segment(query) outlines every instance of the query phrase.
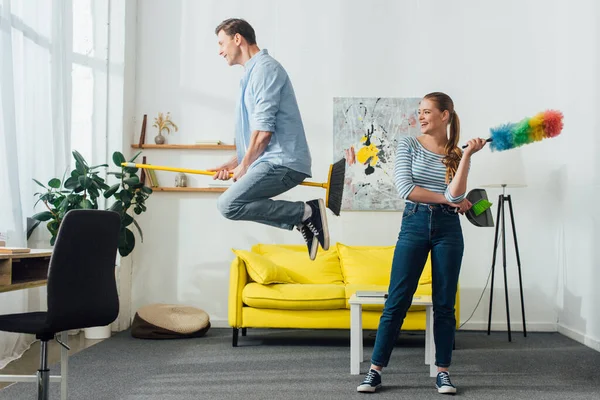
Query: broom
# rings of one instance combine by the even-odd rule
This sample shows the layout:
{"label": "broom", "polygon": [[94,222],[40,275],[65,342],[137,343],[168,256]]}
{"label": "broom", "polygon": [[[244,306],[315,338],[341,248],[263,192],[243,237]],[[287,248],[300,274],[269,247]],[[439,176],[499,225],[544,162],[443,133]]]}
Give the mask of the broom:
{"label": "broom", "polygon": [[[329,166],[328,181],[324,183],[312,182],[303,182],[299,185],[326,188],[326,205],[336,216],[340,216],[345,176],[345,166],[346,160],[344,158]],[[179,172],[204,175],[214,175],[215,172],[210,171],[171,167],[146,164],[138,164],[130,162],[123,162],[121,167],[160,170],[174,172]]]}

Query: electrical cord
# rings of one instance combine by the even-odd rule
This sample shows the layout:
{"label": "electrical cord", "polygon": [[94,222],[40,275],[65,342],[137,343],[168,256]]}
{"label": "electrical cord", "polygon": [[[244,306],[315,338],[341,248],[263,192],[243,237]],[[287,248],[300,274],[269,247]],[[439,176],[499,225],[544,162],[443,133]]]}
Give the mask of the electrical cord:
{"label": "electrical cord", "polygon": [[[481,301],[488,286],[492,272],[492,268],[490,266],[490,269],[486,283],[483,289],[479,299],[473,311],[467,320],[463,322],[463,323],[459,325],[458,329],[462,328],[473,316],[477,309]],[[495,242],[495,247],[496,249],[498,245],[500,240],[500,234],[499,236],[496,243]]]}

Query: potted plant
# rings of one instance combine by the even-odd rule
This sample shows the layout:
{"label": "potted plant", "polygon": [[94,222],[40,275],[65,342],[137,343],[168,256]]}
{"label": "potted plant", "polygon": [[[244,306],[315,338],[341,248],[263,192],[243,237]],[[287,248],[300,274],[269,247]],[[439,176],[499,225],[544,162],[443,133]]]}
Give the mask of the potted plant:
{"label": "potted plant", "polygon": [[[36,227],[42,222],[47,222],[46,226],[51,235],[50,244],[54,245],[61,222],[67,212],[73,209],[99,209],[98,199],[102,196],[107,199],[115,198],[113,202],[108,209],[119,213],[121,218],[121,227],[119,235],[118,248],[119,254],[124,257],[130,254],[135,246],[135,235],[130,228],[132,224],[136,227],[143,242],[142,230],[131,214],[131,209],[137,216],[146,210],[145,201],[152,192],[152,189],[144,185],[136,174],[137,168],[122,168],[121,163],[126,161],[122,153],[118,152],[113,153],[113,161],[115,165],[122,169],[118,172],[107,172],[121,181],[110,187],[100,175],[103,168],[108,168],[107,164],[90,166],[78,151],[72,151],[76,166],[65,180],[66,172],[61,181],[57,178],[50,179],[47,186],[34,179],[37,184],[47,190],[35,194],[38,198],[36,206],[41,200],[48,210],[36,214],[31,217],[36,221],[27,234],[28,238]],[[110,325],[102,327],[85,328],[85,338],[90,339],[101,339],[110,337],[111,329]],[[138,153],[131,159],[133,163],[140,153]]]}
{"label": "potted plant", "polygon": [[[48,210],[36,214],[31,217],[36,221],[28,232],[28,237],[41,222],[47,222],[46,226],[51,235],[50,244],[54,245],[60,224],[66,213],[73,209],[99,209],[98,200],[101,195],[107,199],[113,198],[114,202],[107,208],[119,213],[121,217],[121,226],[118,251],[122,257],[129,255],[135,247],[135,236],[130,228],[134,224],[143,242],[143,235],[142,230],[131,214],[131,209],[137,216],[146,210],[145,201],[152,192],[152,189],[144,185],[136,174],[137,168],[122,168],[121,163],[126,161],[122,153],[118,152],[113,153],[113,161],[121,170],[117,172],[107,172],[121,181],[110,187],[100,175],[103,168],[108,168],[107,164],[90,166],[78,151],[72,151],[76,166],[65,180],[66,172],[62,179],[54,178],[49,181],[47,186],[34,179],[37,184],[47,191],[34,194],[38,197],[36,206],[41,200]],[[140,152],[132,158],[131,162],[135,161]]]}

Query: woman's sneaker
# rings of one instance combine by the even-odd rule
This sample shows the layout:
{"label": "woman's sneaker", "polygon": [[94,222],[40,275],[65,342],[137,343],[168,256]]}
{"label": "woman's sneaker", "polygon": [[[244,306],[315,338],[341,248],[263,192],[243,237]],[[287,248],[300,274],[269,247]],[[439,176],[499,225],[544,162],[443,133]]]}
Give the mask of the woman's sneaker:
{"label": "woman's sneaker", "polygon": [[449,373],[445,371],[437,373],[436,386],[437,390],[438,388],[438,393],[445,394],[455,394],[457,390],[455,386],[451,382],[449,377]]}
{"label": "woman's sneaker", "polygon": [[373,369],[370,369],[362,383],[357,387],[357,392],[364,392],[373,393],[382,386],[380,373]]}

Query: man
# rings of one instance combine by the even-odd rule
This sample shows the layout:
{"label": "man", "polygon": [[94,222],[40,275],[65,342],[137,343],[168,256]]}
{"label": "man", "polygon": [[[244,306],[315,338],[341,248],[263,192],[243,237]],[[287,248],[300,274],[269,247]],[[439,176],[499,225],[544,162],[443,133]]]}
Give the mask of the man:
{"label": "man", "polygon": [[298,185],[306,178],[311,176],[311,158],[299,110],[291,82],[284,68],[264,50],[257,47],[254,29],[243,19],[227,19],[217,26],[215,32],[218,38],[219,53],[230,66],[243,65],[245,69],[236,111],[236,156],[226,163],[214,169],[214,179],[226,180],[233,178],[234,184],[218,198],[218,210],[228,219],[253,221],[289,230],[295,227],[301,232],[306,242],[311,260],[315,259],[319,244],[326,250],[330,247],[325,205],[322,199],[294,202],[270,199]]}

